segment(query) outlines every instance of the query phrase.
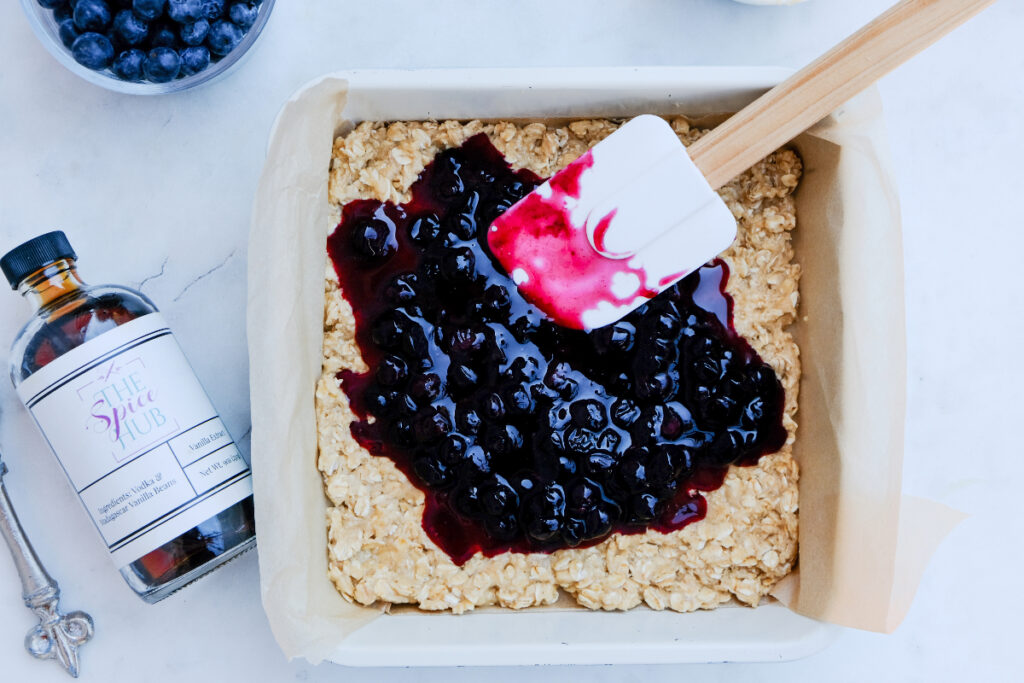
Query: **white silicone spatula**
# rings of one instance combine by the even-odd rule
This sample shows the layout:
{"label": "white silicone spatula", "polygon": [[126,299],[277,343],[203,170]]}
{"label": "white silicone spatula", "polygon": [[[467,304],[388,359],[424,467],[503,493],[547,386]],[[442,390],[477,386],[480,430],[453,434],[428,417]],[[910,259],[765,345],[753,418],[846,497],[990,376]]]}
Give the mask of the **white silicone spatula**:
{"label": "white silicone spatula", "polygon": [[838,108],[841,104],[996,0],[903,0],[881,16],[685,149],[662,118],[642,115],[630,121],[496,219],[488,231],[489,246],[526,297],[563,326],[589,330],[616,321],[728,247],[736,233],[735,219],[715,190]]}

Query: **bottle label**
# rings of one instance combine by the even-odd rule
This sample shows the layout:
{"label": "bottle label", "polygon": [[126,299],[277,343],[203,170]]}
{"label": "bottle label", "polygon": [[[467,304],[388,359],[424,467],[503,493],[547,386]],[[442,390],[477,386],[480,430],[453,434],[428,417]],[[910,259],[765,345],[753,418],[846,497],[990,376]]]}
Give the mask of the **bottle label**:
{"label": "bottle label", "polygon": [[159,312],[139,317],[75,348],[32,374],[19,385],[17,392],[39,426],[100,533],[118,567],[124,567],[253,493],[250,471]]}

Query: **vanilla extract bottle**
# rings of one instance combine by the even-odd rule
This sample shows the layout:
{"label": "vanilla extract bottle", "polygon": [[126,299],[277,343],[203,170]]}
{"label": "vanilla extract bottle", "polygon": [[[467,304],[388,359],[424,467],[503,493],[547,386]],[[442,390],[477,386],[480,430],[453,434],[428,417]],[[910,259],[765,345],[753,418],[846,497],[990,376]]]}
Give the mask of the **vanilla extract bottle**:
{"label": "vanilla extract bottle", "polygon": [[11,354],[11,377],[19,396],[36,421],[128,585],[147,602],[156,602],[256,544],[250,470],[154,304],[140,292],[117,286],[88,286],[78,277],[75,253],[63,231],[55,231],[33,238],[0,258],[0,267],[11,284],[34,306],[35,313],[15,339]]}

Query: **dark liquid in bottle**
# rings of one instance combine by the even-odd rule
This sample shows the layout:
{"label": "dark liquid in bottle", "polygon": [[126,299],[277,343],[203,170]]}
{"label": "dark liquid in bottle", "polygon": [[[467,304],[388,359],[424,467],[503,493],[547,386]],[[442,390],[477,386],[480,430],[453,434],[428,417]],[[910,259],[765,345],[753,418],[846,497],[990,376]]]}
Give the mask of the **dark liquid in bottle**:
{"label": "dark liquid in bottle", "polygon": [[[249,496],[145,555],[128,566],[129,570],[148,586],[154,588],[174,580],[218,557],[254,535],[253,498]],[[47,322],[29,341],[20,370],[22,380],[71,350],[123,324],[152,312],[141,300],[115,294],[106,294],[99,296],[82,296],[80,301],[74,303],[72,311]]]}

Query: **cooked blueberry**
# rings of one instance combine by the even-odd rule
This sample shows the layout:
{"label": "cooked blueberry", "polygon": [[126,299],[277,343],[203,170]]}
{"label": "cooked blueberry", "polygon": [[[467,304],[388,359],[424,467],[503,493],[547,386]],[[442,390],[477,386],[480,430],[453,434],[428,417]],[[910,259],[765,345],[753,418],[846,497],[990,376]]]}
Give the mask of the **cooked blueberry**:
{"label": "cooked blueberry", "polygon": [[495,284],[487,287],[484,293],[484,299],[487,310],[493,315],[501,314],[507,312],[511,303],[511,299],[507,287]]}
{"label": "cooked blueberry", "polygon": [[429,214],[416,219],[409,225],[409,237],[416,243],[422,245],[427,245],[434,241],[437,237],[440,231],[440,222],[436,215]]}
{"label": "cooked blueberry", "polygon": [[392,311],[381,316],[373,325],[371,332],[371,338],[376,345],[385,349],[394,349],[398,347],[405,332],[408,322],[408,318],[402,314]]}
{"label": "cooked blueberry", "polygon": [[98,33],[89,32],[82,34],[74,40],[71,49],[72,55],[77,62],[90,69],[97,70],[103,69],[110,65],[114,57],[114,49],[108,38]]}
{"label": "cooked blueberry", "polygon": [[409,448],[415,445],[415,436],[413,428],[409,420],[405,418],[400,418],[392,422],[389,431],[391,440],[400,447]]}
{"label": "cooked blueberry", "polygon": [[628,517],[630,522],[637,523],[647,523],[654,519],[658,513],[659,502],[656,496],[649,493],[640,493],[632,495],[628,502]]}
{"label": "cooked blueberry", "polygon": [[461,477],[475,480],[481,479],[492,471],[491,454],[478,445],[471,445],[468,448],[465,456],[460,466]]}
{"label": "cooked blueberry", "polygon": [[572,508],[581,508],[593,506],[602,496],[600,486],[595,482],[589,479],[583,478],[574,483],[567,488],[567,503]]}
{"label": "cooked blueberry", "polygon": [[574,459],[565,455],[559,455],[557,461],[555,479],[560,481],[570,479],[576,474],[579,469],[578,465]]}
{"label": "cooked blueberry", "polygon": [[433,364],[428,355],[429,351],[429,344],[426,333],[420,324],[413,322],[404,328],[399,347],[408,359],[418,361],[414,366],[419,370],[426,370]]}
{"label": "cooked blueberry", "polygon": [[202,18],[204,14],[204,10],[202,0],[167,0],[167,15],[174,21],[183,24],[194,22]]}
{"label": "cooked blueberry", "polygon": [[509,511],[518,507],[518,496],[513,488],[502,479],[484,488],[481,494],[480,499],[483,510],[489,515],[497,517]]}
{"label": "cooked blueberry", "polygon": [[221,18],[225,11],[225,0],[202,0],[203,18],[212,21]]}
{"label": "cooked blueberry", "polygon": [[229,21],[221,21],[214,22],[211,26],[207,39],[207,44],[212,54],[220,56],[225,56],[237,47],[244,35],[242,30],[235,24]]}
{"label": "cooked blueberry", "polygon": [[572,398],[578,390],[578,382],[572,378],[572,370],[568,363],[562,363],[550,364],[545,379],[545,384],[555,390],[563,399],[568,400]]}
{"label": "cooked blueberry", "polygon": [[73,18],[78,29],[83,32],[97,32],[105,30],[111,24],[112,18],[109,6],[104,0],[78,0],[74,7]]}
{"label": "cooked blueberry", "polygon": [[449,417],[444,409],[429,409],[423,414],[419,415],[413,423],[414,434],[417,440],[421,443],[431,443],[438,440],[451,431],[451,423]]}
{"label": "cooked blueberry", "polygon": [[429,403],[441,395],[443,387],[441,379],[436,373],[424,373],[416,376],[410,381],[408,389],[410,395],[416,400],[422,403]]}
{"label": "cooked blueberry", "polygon": [[447,376],[448,384],[453,387],[464,393],[476,387],[479,383],[479,376],[473,369],[464,364],[454,364],[449,367]]}
{"label": "cooked blueberry", "polygon": [[499,456],[508,454],[519,450],[523,444],[523,439],[521,434],[517,428],[511,425],[503,425],[499,427],[488,429],[485,434],[484,442],[487,449]]}
{"label": "cooked blueberry", "polygon": [[663,312],[653,316],[648,325],[651,332],[656,338],[663,339],[673,339],[678,333],[681,327],[681,320],[675,315],[668,312]]}
{"label": "cooked blueberry", "polygon": [[531,356],[521,356],[514,359],[510,365],[508,371],[509,377],[516,381],[521,381],[528,382],[538,378],[540,371],[540,367],[537,359]]}
{"label": "cooked blueberry", "polygon": [[230,7],[229,14],[230,20],[243,29],[249,29],[255,22],[260,8],[250,2],[237,2]]}
{"label": "cooked blueberry", "polygon": [[659,372],[642,378],[638,378],[636,389],[636,393],[640,398],[650,400],[665,400],[671,398],[675,393],[677,382],[674,372]]}
{"label": "cooked blueberry", "polygon": [[609,428],[600,433],[597,440],[597,447],[599,450],[611,452],[617,451],[621,442],[621,436],[613,429]]}
{"label": "cooked blueberry", "polygon": [[665,404],[659,433],[662,438],[669,440],[674,440],[696,428],[695,424],[688,409],[683,404],[676,402]]}
{"label": "cooked blueberry", "polygon": [[486,341],[486,338],[483,332],[477,329],[469,327],[461,327],[453,330],[450,334],[448,340],[448,344],[449,352],[460,357],[470,357],[476,354],[482,350]]}
{"label": "cooked blueberry", "polygon": [[565,518],[561,526],[561,533],[563,541],[570,547],[575,547],[582,543],[587,534],[586,523],[582,517],[572,515]]}
{"label": "cooked blueberry", "polygon": [[472,239],[477,235],[478,224],[475,216],[479,202],[479,194],[475,191],[468,194],[459,208],[446,218],[446,228],[463,241]]}
{"label": "cooked blueberry", "polygon": [[518,521],[514,514],[509,513],[496,517],[489,517],[484,520],[484,526],[489,536],[494,539],[500,541],[504,541],[513,539],[519,531],[519,526]]}
{"label": "cooked blueberry", "polygon": [[482,421],[477,411],[461,404],[456,407],[456,426],[458,430],[464,433],[474,435],[479,431]]}
{"label": "cooked blueberry", "polygon": [[355,252],[368,259],[378,260],[388,256],[395,251],[397,245],[390,226],[382,220],[376,219],[370,219],[356,226],[351,236],[351,243]]}
{"label": "cooked blueberry", "polygon": [[438,487],[442,486],[450,481],[452,477],[452,472],[448,465],[440,461],[437,457],[430,455],[426,455],[416,459],[413,464],[416,474],[429,486],[434,487]]}
{"label": "cooked blueberry", "polygon": [[635,338],[635,326],[628,322],[620,320],[607,326],[594,330],[593,339],[596,349],[601,352],[615,351],[626,352],[632,349]]}
{"label": "cooked blueberry", "polygon": [[638,450],[630,449],[624,456],[619,464],[618,470],[621,483],[628,491],[636,492],[644,490],[648,484],[648,477],[644,461],[646,458],[646,452]]}
{"label": "cooked blueberry", "polygon": [[613,423],[622,428],[627,428],[635,422],[641,415],[641,411],[634,401],[626,398],[619,398],[612,404],[611,411],[611,418]]}
{"label": "cooked blueberry", "polygon": [[462,461],[465,457],[469,446],[466,438],[458,434],[450,433],[444,436],[438,450],[438,455],[443,462],[449,465],[454,465]]}
{"label": "cooked blueberry", "polygon": [[61,41],[66,47],[71,48],[75,40],[80,34],[75,24],[73,19],[64,19],[58,23],[58,34]]}
{"label": "cooked blueberry", "polygon": [[395,386],[400,384],[408,378],[409,373],[408,364],[400,357],[392,355],[386,357],[381,361],[376,370],[376,377],[379,383],[384,386]]}
{"label": "cooked blueberry", "polygon": [[507,197],[516,201],[520,199],[530,192],[531,188],[527,187],[523,182],[516,180],[512,180],[503,184],[501,188],[502,193]]}
{"label": "cooked blueberry", "polygon": [[140,18],[147,21],[155,20],[163,15],[167,0],[133,0],[132,5],[133,12]]}
{"label": "cooked blueberry", "polygon": [[506,404],[509,411],[516,415],[525,415],[534,411],[535,403],[527,385],[520,384],[515,386],[508,392]]}
{"label": "cooked blueberry", "polygon": [[136,82],[142,80],[144,76],[143,70],[143,66],[146,56],[142,50],[136,49],[132,49],[121,52],[115,59],[111,67],[114,74],[123,80]]}
{"label": "cooked blueberry", "polygon": [[416,301],[418,295],[417,290],[419,283],[416,273],[407,272],[398,274],[391,279],[384,291],[385,298],[391,303],[398,306],[410,304]]}
{"label": "cooked blueberry", "polygon": [[200,46],[192,46],[182,49],[180,53],[182,61],[182,74],[186,76],[201,72],[209,66],[211,59],[209,51],[206,47]]}
{"label": "cooked blueberry", "polygon": [[617,459],[610,453],[595,451],[586,457],[586,471],[592,476],[598,479],[604,479],[610,475],[618,463]]}
{"label": "cooked blueberry", "polygon": [[601,430],[607,423],[607,419],[604,408],[601,402],[593,399],[584,399],[573,402],[570,407],[571,418],[574,425],[595,431]]}
{"label": "cooked blueberry", "polygon": [[210,27],[209,22],[205,19],[200,19],[183,25],[179,32],[182,42],[190,46],[197,46],[201,45],[208,35]]}
{"label": "cooked blueberry", "polygon": [[757,396],[751,400],[744,406],[743,413],[741,417],[741,423],[748,428],[753,428],[760,425],[765,415],[765,403],[763,398]]}
{"label": "cooked blueberry", "polygon": [[581,455],[586,455],[595,450],[597,443],[597,437],[593,432],[581,427],[575,427],[565,434],[565,447],[572,452]]}
{"label": "cooked blueberry", "polygon": [[451,283],[462,284],[472,281],[476,277],[475,269],[476,261],[472,250],[467,247],[458,247],[445,254],[442,260],[442,273]]}
{"label": "cooked blueberry", "polygon": [[564,494],[559,484],[549,484],[533,493],[523,511],[523,515],[527,533],[535,540],[543,542],[549,540],[559,532],[564,511]]}
{"label": "cooked blueberry", "polygon": [[465,190],[465,185],[460,174],[462,164],[449,154],[438,156],[437,162],[440,170],[439,175],[438,192],[442,198],[450,200],[462,194]]}
{"label": "cooked blueberry", "polygon": [[504,402],[499,394],[491,392],[486,394],[481,404],[481,411],[485,417],[494,420],[502,418],[506,412]]}
{"label": "cooked blueberry", "polygon": [[611,531],[613,522],[612,514],[609,509],[603,506],[597,506],[587,511],[584,518],[586,523],[583,540],[590,540],[600,538],[606,535]]}
{"label": "cooked blueberry", "polygon": [[455,510],[466,517],[473,518],[477,516],[481,513],[480,504],[480,489],[478,485],[471,483],[457,487],[452,496],[452,503]]}

